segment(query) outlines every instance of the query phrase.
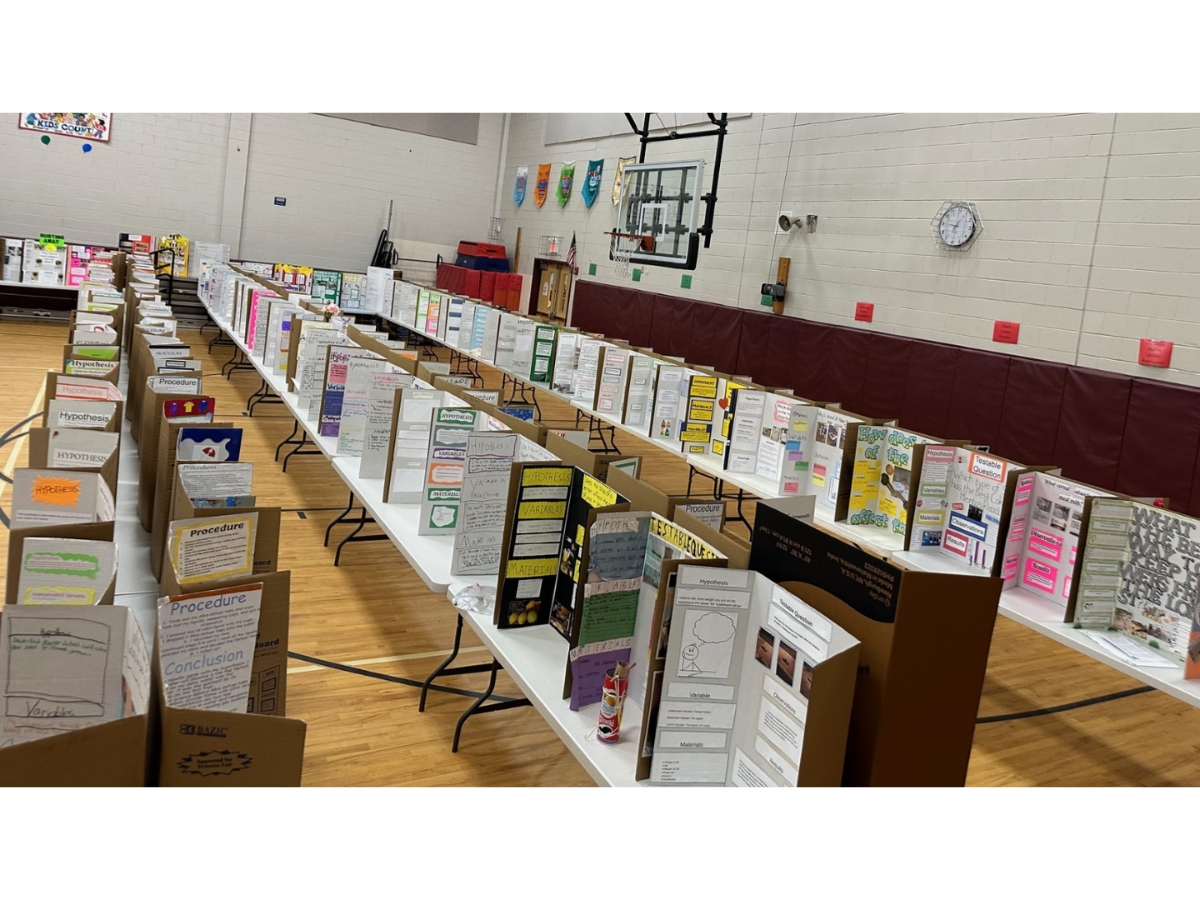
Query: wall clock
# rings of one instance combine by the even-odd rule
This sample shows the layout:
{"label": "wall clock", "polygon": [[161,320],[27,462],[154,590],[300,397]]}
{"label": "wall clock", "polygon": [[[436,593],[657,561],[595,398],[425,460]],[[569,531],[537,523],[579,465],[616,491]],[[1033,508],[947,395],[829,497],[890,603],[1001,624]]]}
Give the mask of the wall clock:
{"label": "wall clock", "polygon": [[973,203],[959,201],[947,201],[941,208],[931,223],[935,237],[941,247],[951,250],[966,250],[982,231],[982,223]]}

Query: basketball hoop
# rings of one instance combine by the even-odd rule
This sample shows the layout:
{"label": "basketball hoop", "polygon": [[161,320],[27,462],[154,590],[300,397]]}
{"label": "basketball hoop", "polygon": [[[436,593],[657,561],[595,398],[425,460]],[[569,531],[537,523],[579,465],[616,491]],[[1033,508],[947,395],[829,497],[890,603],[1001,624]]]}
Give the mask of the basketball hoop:
{"label": "basketball hoop", "polygon": [[614,274],[620,278],[628,277],[631,269],[632,254],[636,251],[645,247],[646,237],[636,234],[613,231],[611,232],[604,232],[610,236],[610,258],[613,263]]}

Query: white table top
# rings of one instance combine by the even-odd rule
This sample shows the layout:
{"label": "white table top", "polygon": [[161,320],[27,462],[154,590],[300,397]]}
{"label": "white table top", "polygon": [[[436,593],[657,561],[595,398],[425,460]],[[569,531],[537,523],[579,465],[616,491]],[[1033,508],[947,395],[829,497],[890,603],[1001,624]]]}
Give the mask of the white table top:
{"label": "white table top", "polygon": [[[612,745],[597,740],[595,734],[599,717],[599,704],[593,704],[576,711],[569,710],[569,701],[562,696],[569,645],[551,626],[501,630],[492,625],[492,613],[483,614],[462,610],[463,618],[593,779],[602,786],[633,786],[650,782],[636,782],[637,758],[642,712],[636,704],[627,701],[622,720],[620,740]],[[457,578],[451,584],[448,594],[451,598],[459,589],[474,582],[469,579]]]}
{"label": "white table top", "polygon": [[450,573],[454,539],[452,535],[419,535],[420,504],[387,503],[382,500],[383,479],[362,479],[357,475],[361,460],[357,457],[338,457],[332,460],[334,469],[359,500],[367,511],[430,589],[438,593],[445,592],[453,578]]}
{"label": "white table top", "polygon": [[225,320],[213,318],[214,322],[242,353],[245,358],[276,395],[280,397],[284,405],[297,421],[311,442],[315,444],[326,458],[332,459],[338,455],[337,438],[319,435],[319,422],[310,420],[308,416],[308,410],[300,410],[298,393],[287,390],[285,376],[267,369],[261,357],[255,356],[240,336],[233,332],[230,323]]}
{"label": "white table top", "polygon": [[[490,617],[465,612],[463,616],[593,777],[601,784],[633,783],[635,741],[629,729],[622,732],[631,739],[610,747],[594,740],[595,717],[587,710],[572,714],[560,695],[566,648],[560,637],[547,629],[501,631],[492,626]],[[1184,681],[1182,663],[1174,668],[1137,668],[1109,654],[1079,630],[1061,621],[1066,609],[1017,587],[1002,593],[998,612],[1068,647],[1192,705],[1200,708],[1200,682]],[[451,595],[469,580],[449,576],[449,549],[443,549],[445,565],[412,544],[416,528],[417,506],[382,504],[382,481],[358,482],[356,458],[334,459],[335,468],[426,582],[434,591],[446,584]],[[815,516],[817,526],[911,570],[984,576],[982,571],[962,566],[938,553],[903,551],[903,538],[886,531],[833,521],[833,510],[818,503]],[[653,438],[611,416],[586,407],[571,396],[556,392],[519,374],[480,360],[503,374],[559,398],[589,416],[658,447],[691,465],[694,469],[761,498],[779,497],[778,489],[761,477],[724,471],[716,460],[683,453],[677,443]],[[626,713],[625,728],[636,727],[640,712]],[[628,767],[619,752],[623,746],[630,753]],[[428,541],[442,541],[453,547],[450,538],[424,538]],[[408,328],[387,315],[380,318]],[[449,346],[432,335],[423,335],[444,346]],[[297,415],[293,400],[288,407]],[[298,415],[309,434],[308,423]],[[615,768],[610,763],[621,760]]]}

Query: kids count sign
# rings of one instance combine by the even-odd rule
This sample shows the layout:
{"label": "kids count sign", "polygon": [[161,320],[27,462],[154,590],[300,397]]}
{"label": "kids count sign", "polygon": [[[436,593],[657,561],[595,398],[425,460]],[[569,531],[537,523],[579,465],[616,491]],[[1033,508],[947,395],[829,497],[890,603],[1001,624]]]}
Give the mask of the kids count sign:
{"label": "kids count sign", "polygon": [[109,142],[112,118],[110,113],[28,113],[20,113],[19,129],[39,132],[45,135],[52,134],[80,138],[92,141]]}

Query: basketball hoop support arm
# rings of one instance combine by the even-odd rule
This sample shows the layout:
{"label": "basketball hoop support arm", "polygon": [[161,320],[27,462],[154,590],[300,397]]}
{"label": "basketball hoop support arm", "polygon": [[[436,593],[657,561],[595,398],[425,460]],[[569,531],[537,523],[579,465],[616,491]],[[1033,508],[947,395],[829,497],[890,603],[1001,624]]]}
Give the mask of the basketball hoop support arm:
{"label": "basketball hoop support arm", "polygon": [[661,135],[650,135],[650,113],[645,113],[642,128],[638,127],[630,113],[624,113],[633,132],[639,136],[640,144],[639,163],[645,162],[647,144],[666,141],[715,136],[717,140],[715,160],[712,169],[711,190],[700,198],[705,204],[705,213],[704,224],[696,230],[704,237],[704,245],[706,249],[710,247],[712,234],[724,139],[727,133],[728,113],[721,113],[719,120],[713,113],[707,113],[709,120],[716,128],[700,131],[680,133],[673,130]]}

